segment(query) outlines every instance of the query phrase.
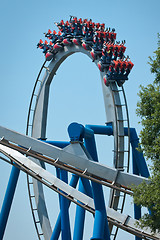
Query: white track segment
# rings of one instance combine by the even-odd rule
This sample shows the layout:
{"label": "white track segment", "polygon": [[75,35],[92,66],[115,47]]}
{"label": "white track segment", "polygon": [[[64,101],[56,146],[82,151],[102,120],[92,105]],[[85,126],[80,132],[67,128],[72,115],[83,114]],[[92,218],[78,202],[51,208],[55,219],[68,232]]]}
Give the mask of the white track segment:
{"label": "white track segment", "polygon": [[[70,45],[72,46],[65,46],[62,51],[58,52],[55,57],[50,63],[47,68],[44,63],[41,69],[36,82],[40,82],[41,84],[38,93],[36,96],[36,103],[33,110],[33,119],[29,122],[29,116],[27,123],[27,133],[30,125],[32,132],[31,136],[38,138],[46,138],[46,128],[47,118],[48,104],[50,84],[57,70],[62,62],[69,56],[77,52],[80,52],[85,54],[92,59],[91,54],[90,56],[90,51],[87,51],[81,46]],[[114,138],[114,158],[113,163],[114,167],[118,169],[123,170],[124,166],[124,124],[122,110],[122,106],[119,93],[116,82],[111,82],[109,87],[106,87],[103,80],[103,77],[105,73],[101,73],[101,81],[103,92],[107,122],[112,122],[113,126]],[[35,181],[33,182],[36,202],[39,198],[39,207],[40,209],[42,204],[43,207],[43,211],[39,211],[40,213],[44,212],[44,215],[47,216],[47,211],[45,206],[43,190],[41,184]],[[116,192],[116,198],[113,190],[110,196],[110,202],[109,206],[111,206],[116,210],[118,205],[119,199],[119,194],[120,193]],[[39,80],[43,68],[47,69],[44,76]],[[49,221],[44,225],[48,225],[47,233],[51,229]],[[96,66],[99,60],[95,60]],[[43,215],[38,217],[43,218]],[[45,231],[43,228],[42,230],[44,233]],[[34,97],[34,91],[32,95]],[[47,240],[49,238],[44,238]],[[40,193],[41,198],[39,196]],[[42,203],[40,199],[42,199]],[[30,109],[29,114],[30,116]]]}
{"label": "white track segment", "polygon": [[[150,181],[146,178],[132,174],[123,172],[121,171],[117,171],[117,169],[109,167],[100,163],[84,158],[84,155],[82,155],[82,147],[84,153],[84,147],[78,143],[71,144],[64,149],[59,148],[41,141],[36,139],[8,129],[0,126],[0,132],[1,144],[15,148],[13,147],[16,145],[12,145],[8,142],[12,142],[25,148],[26,152],[25,153],[26,155],[28,150],[35,152],[35,155],[32,155],[36,158],[36,152],[42,155],[47,156],[53,159],[50,163],[54,163],[57,158],[60,162],[76,168],[88,173],[90,175],[96,176],[124,186],[139,185],[143,181],[149,182]],[[20,148],[19,151],[23,151]],[[61,165],[58,166],[61,167]],[[44,160],[45,162],[45,157]]]}
{"label": "white track segment", "polygon": [[[46,182],[48,187],[50,186],[52,189],[56,191],[58,189],[62,190],[66,195],[66,197],[71,197],[71,199],[70,200],[76,203],[78,203],[74,201],[77,200],[84,205],[81,206],[90,211],[94,213],[95,208],[94,207],[94,203],[93,199],[73,188],[59,179],[54,176],[49,172],[44,169],[26,157],[17,151],[5,146],[1,144],[0,145],[0,152],[7,156],[12,162],[13,164],[14,160],[18,165],[20,169],[27,173],[28,170],[28,174],[31,174],[38,178],[38,177]],[[112,223],[116,222],[117,225],[121,228],[128,231],[128,232],[133,233],[138,236],[145,238],[143,239],[148,239],[148,237],[151,239],[156,239],[154,240],[160,239],[160,234],[156,234],[152,235],[150,229],[143,229],[143,231],[135,225],[136,221],[130,217],[130,216],[119,213],[111,208],[107,208],[107,214],[108,218]],[[72,151],[77,153],[77,150],[72,150]],[[80,154],[81,154],[81,150],[78,150]]]}

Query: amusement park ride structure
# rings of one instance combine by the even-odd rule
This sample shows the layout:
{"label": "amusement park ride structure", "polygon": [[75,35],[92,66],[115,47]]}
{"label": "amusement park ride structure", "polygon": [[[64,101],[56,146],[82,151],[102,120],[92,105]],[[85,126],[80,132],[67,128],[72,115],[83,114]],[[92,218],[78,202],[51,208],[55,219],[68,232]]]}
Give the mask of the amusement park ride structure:
{"label": "amusement park ride structure", "polygon": [[[120,228],[134,235],[136,240],[143,239],[160,239],[159,233],[152,234],[150,229],[140,229],[136,223],[141,215],[141,207],[134,205],[134,218],[124,214],[123,213],[126,195],[132,195],[131,184],[137,185],[144,181],[149,182],[149,174],[145,160],[142,153],[137,151],[137,149],[139,143],[135,128],[130,128],[126,97],[123,86],[133,65],[129,58],[124,56],[125,49],[124,42],[120,43],[115,41],[116,37],[115,30],[106,29],[104,24],[96,24],[90,20],[84,20],[71,17],[69,21],[56,23],[59,29],[59,33],[49,31],[44,35],[52,41],[49,44],[40,40],[37,46],[43,49],[46,59],[41,68],[35,83],[30,103],[27,124],[26,135],[21,134],[0,126],[0,152],[7,157],[0,156],[1,159],[13,165],[0,216],[0,240],[3,239],[4,234],[17,183],[20,170],[27,173],[28,190],[31,208],[38,239],[53,240],[58,240],[61,235],[62,240],[79,240],[86,239],[84,230],[85,222],[85,212],[88,211],[93,215],[94,223],[92,227],[92,235],[89,239],[102,240],[117,239],[118,229]],[[48,106],[50,85],[59,67],[66,58],[78,51],[88,56],[95,64],[99,68],[105,106],[107,121],[105,125],[84,125],[74,122],[69,125],[68,130],[70,141],[47,141],[46,131]],[[112,168],[100,163],[98,159],[95,137],[96,134],[114,136],[113,164]],[[60,212],[54,227],[52,228],[49,218],[43,189],[43,185],[58,193],[59,198]],[[72,237],[71,228],[71,223],[69,210],[71,202],[77,205],[75,216],[74,232]],[[102,186],[110,187],[110,194],[108,208],[106,204]],[[133,173],[129,173],[130,145],[132,148],[132,155]],[[46,170],[46,164],[48,164],[56,169],[56,177]],[[45,69],[45,75],[41,75]],[[70,176],[70,183],[67,182]],[[79,182],[79,189],[76,188]]]}

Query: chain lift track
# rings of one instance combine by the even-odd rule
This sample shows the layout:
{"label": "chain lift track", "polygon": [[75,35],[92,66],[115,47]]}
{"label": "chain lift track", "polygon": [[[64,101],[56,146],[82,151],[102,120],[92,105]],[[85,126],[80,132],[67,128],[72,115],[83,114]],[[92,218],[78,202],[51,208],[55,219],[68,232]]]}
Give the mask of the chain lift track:
{"label": "chain lift track", "polygon": [[[41,68],[35,83],[30,103],[27,122],[27,127],[26,134],[36,138],[46,139],[46,134],[47,110],[48,106],[49,90],[50,84],[57,70],[60,65],[66,58],[74,53],[79,52],[83,53],[87,55],[92,59],[89,51],[84,50],[82,46],[65,46],[63,51],[59,52],[49,65],[45,67],[46,61],[44,63]],[[125,126],[129,129],[129,123],[127,104],[125,94],[123,87],[118,87],[115,81],[110,82],[109,88],[105,86],[103,81],[104,73],[101,72],[101,80],[104,98],[105,107],[107,119],[107,123],[112,123],[113,127],[114,135],[114,158],[113,163],[114,167],[121,171],[129,171],[130,142],[129,137],[129,131],[128,129],[128,137],[124,136],[124,128]],[[47,223],[42,226],[42,233],[39,229],[40,219],[36,220],[39,215],[38,209],[33,207],[36,201],[37,196],[38,188],[41,188],[41,184],[31,179],[28,175],[27,179],[28,185],[29,195],[33,217],[39,240],[43,235],[46,240],[48,237],[44,236],[48,231],[51,235],[51,229],[49,219],[45,220]],[[118,211],[122,212],[123,210],[125,199],[125,193],[121,193],[117,190],[111,190],[110,197],[109,206]],[[118,226],[112,236],[114,240],[117,234]],[[41,197],[43,194],[43,204],[46,202],[44,197],[43,190],[41,189]],[[126,145],[128,149],[124,149],[124,138],[127,142]],[[41,77],[44,69],[45,71],[43,78]],[[44,215],[48,216],[46,206],[45,208],[46,214]],[[97,66],[98,60],[93,61]],[[124,164],[124,154],[125,156],[126,161]],[[110,224],[110,229],[112,229],[112,224]],[[33,195],[33,188],[35,193]],[[125,114],[125,120],[123,117]],[[47,230],[45,229],[47,224]],[[121,202],[121,204],[117,203]]]}

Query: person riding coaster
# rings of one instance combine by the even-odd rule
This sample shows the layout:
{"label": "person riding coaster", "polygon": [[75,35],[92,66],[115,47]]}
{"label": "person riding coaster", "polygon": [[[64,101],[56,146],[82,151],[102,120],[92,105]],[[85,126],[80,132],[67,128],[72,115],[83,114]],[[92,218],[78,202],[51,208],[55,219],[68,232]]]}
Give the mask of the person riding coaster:
{"label": "person riding coaster", "polygon": [[53,48],[53,43],[50,41],[49,45],[47,41],[46,40],[43,44],[43,41],[40,39],[39,43],[37,44],[37,48],[43,49],[43,52],[45,55],[46,60],[49,61],[53,58],[56,53]]}
{"label": "person riding coaster", "polygon": [[113,81],[113,80],[117,81],[118,86],[122,86],[127,79],[128,81],[128,76],[130,72],[134,65],[127,57],[125,60],[116,60],[118,61],[113,60],[110,65],[107,73],[104,78],[104,81],[107,86],[108,86],[110,80]]}
{"label": "person riding coaster", "polygon": [[80,36],[77,36],[73,38],[72,42],[76,45],[81,46],[82,45],[82,41]]}
{"label": "person riding coaster", "polygon": [[49,29],[47,33],[44,33],[45,37],[49,38],[47,39],[52,39],[52,31]]}
{"label": "person riding coaster", "polygon": [[119,46],[118,53],[118,57],[121,59],[125,58],[124,57],[124,53],[126,49],[127,48],[123,45],[125,44],[125,40],[123,41],[122,42]]}
{"label": "person riding coaster", "polygon": [[116,39],[116,35],[115,30],[113,27],[111,32],[109,32],[109,38],[112,43],[114,43]]}
{"label": "person riding coaster", "polygon": [[97,32],[99,31],[95,32],[93,39],[93,45],[91,53],[91,55],[93,59],[94,60],[96,60],[99,56],[99,59],[102,55],[102,51],[103,43],[100,38],[100,34]]}
{"label": "person riding coaster", "polygon": [[38,45],[37,43],[37,48],[43,49],[43,44],[44,46],[42,39],[40,39]]}
{"label": "person riding coaster", "polygon": [[84,23],[83,30],[82,28],[83,36],[83,41],[87,42],[91,42],[92,44],[93,40],[93,31],[92,27],[90,27],[88,23]]}
{"label": "person riding coaster", "polygon": [[124,80],[128,80],[128,76],[134,64],[127,57],[124,61],[124,53],[126,49],[124,45],[125,41],[115,43],[116,37],[115,29],[113,28],[110,32],[110,28],[105,30],[105,24],[95,23],[90,20],[85,19],[83,20],[76,17],[71,17],[69,21],[64,22],[63,20],[56,24],[59,30],[58,35],[55,30],[53,32],[49,29],[47,33],[45,33],[45,37],[51,40],[49,45],[47,41],[43,42],[41,39],[37,45],[37,48],[43,49],[43,52],[47,61],[49,61],[54,58],[55,54],[62,50],[65,45],[69,45],[73,44],[78,45],[82,45],[84,49],[90,51],[91,57],[92,55],[93,61],[99,58],[98,66],[100,71],[105,72],[104,82],[108,87],[109,81],[117,81],[118,86],[122,86],[122,84],[126,81]]}
{"label": "person riding coaster", "polygon": [[98,64],[99,70],[103,72],[104,70],[107,71],[108,71],[109,66],[112,60],[112,58],[114,50],[114,44],[110,43],[104,43],[103,46],[102,51],[102,55]]}
{"label": "person riding coaster", "polygon": [[50,29],[49,29],[47,33],[43,33],[46,35],[44,36],[51,40],[53,44],[58,40],[58,36],[56,31],[54,29],[53,34]]}
{"label": "person riding coaster", "polygon": [[53,48],[57,50],[58,51],[60,50],[64,47],[63,43],[63,39],[61,31],[59,31],[57,37],[58,35],[58,38],[55,43]]}

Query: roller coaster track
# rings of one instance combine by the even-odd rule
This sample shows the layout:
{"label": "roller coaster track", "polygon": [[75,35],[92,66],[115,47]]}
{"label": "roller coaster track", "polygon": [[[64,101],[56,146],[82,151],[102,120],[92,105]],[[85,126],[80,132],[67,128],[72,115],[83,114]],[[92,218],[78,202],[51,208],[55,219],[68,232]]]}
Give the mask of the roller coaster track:
{"label": "roller coaster track", "polygon": [[[106,87],[104,86],[103,79],[104,73],[101,73],[101,79],[103,88],[105,104],[107,104],[108,99],[105,99],[108,94],[110,95],[109,105],[111,101],[113,106],[114,112],[114,116],[110,117],[111,114],[107,112],[109,108],[108,106],[105,107],[106,109],[107,118],[108,122],[112,121],[114,132],[114,167],[121,171],[127,171],[128,173],[129,167],[130,146],[129,133],[128,129],[128,136],[124,137],[124,125],[129,129],[129,124],[128,111],[126,99],[125,94],[123,87],[117,87],[117,85],[114,81],[109,83],[111,84],[106,92]],[[64,51],[57,54],[57,59],[54,59],[46,68],[46,60],[41,68],[37,78],[35,84],[33,91],[29,108],[27,123],[27,127],[26,134],[32,136],[41,138],[45,138],[45,130],[37,135],[35,128],[35,120],[37,113],[36,114],[39,99],[42,92],[45,84],[47,84],[47,81],[50,82],[55,74],[58,67],[63,62],[65,58],[72,54],[76,52],[81,52],[87,54],[91,59],[90,53],[79,46],[74,46],[70,47],[64,47]],[[123,210],[125,199],[125,194],[120,194],[120,191],[111,190],[109,206],[118,211],[123,212]],[[37,223],[39,226],[39,219],[37,222],[35,219],[35,215],[38,215],[34,209],[33,211],[33,205],[32,203],[36,197],[32,194],[31,196],[32,189],[34,184],[28,175],[27,179],[28,185],[29,195],[33,217],[36,228],[39,229]],[[128,139],[127,144],[127,149],[124,149],[124,138]],[[43,69],[46,69],[46,73],[42,80],[41,74]],[[114,239],[116,238],[118,227],[113,235]],[[124,154],[127,155],[126,157],[127,161],[124,165]],[[98,60],[95,60],[95,64],[98,65]],[[41,233],[38,233],[38,230],[37,231],[40,240]],[[110,223],[110,230],[112,229],[112,225]],[[121,201],[121,206],[117,204]],[[123,119],[123,115],[125,115],[125,119]],[[123,200],[119,201],[120,197]],[[45,118],[43,116],[39,118]],[[45,129],[45,126],[41,127]]]}
{"label": "roller coaster track", "polygon": [[[31,97],[28,113],[27,122],[26,135],[32,135],[31,130],[32,132],[32,123],[35,109],[35,105],[37,100],[38,95],[37,94],[42,83],[42,81],[40,78],[41,75],[43,70],[47,68],[45,66],[46,62],[45,60],[40,70],[36,80],[35,83]],[[31,176],[27,174],[27,182],[28,192],[31,209],[32,214],[35,227],[39,240],[41,240],[42,236],[44,235],[41,229],[40,225],[40,221],[38,217],[38,215],[37,208],[33,207],[36,205],[35,200],[35,198],[33,186],[33,180]]]}
{"label": "roller coaster track", "polygon": [[[150,230],[142,230],[135,226],[136,221],[129,216],[122,214],[125,202],[126,194],[132,195],[131,184],[139,185],[143,180],[149,183],[148,179],[135,175],[129,174],[130,156],[130,129],[127,102],[123,85],[133,65],[124,55],[125,48],[124,41],[118,47],[115,43],[116,35],[113,31],[105,30],[105,35],[101,28],[96,28],[90,25],[94,33],[94,38],[88,36],[86,32],[80,34],[77,24],[77,29],[69,33],[64,26],[62,36],[52,34],[50,30],[44,35],[51,40],[58,39],[49,43],[41,41],[36,46],[42,49],[45,56],[50,62],[44,61],[36,80],[31,97],[27,120],[26,136],[0,126],[0,152],[5,155],[8,159],[0,156],[0,159],[17,167],[27,174],[27,181],[30,204],[35,227],[39,240],[43,239],[48,240],[51,238],[52,230],[47,210],[45,197],[43,189],[44,185],[76,204],[95,215],[95,220],[97,211],[95,196],[92,198],[70,186],[46,171],[46,164],[48,164],[97,183],[110,188],[109,202],[107,208],[107,216],[109,223],[108,239],[110,234],[111,239],[115,240],[117,236],[118,230],[120,228],[144,239],[160,239],[158,234],[151,234]],[[72,142],[65,148],[58,148],[38,140],[46,140],[47,116],[50,85],[60,66],[66,58],[77,52],[87,55],[95,64],[99,68],[107,120],[106,124],[112,126],[114,140],[113,159],[113,168],[103,165],[93,158],[84,146],[82,142]],[[97,196],[101,193],[101,186],[97,185],[97,191],[95,195]],[[101,41],[100,38],[106,39],[108,33],[108,41]],[[99,196],[99,200],[103,204],[103,200]],[[60,24],[56,26],[63,25],[63,19]],[[103,232],[99,223],[100,232]],[[102,238],[94,236],[94,239]],[[105,206],[103,206],[104,211],[105,213]],[[92,21],[87,23],[91,24]]]}
{"label": "roller coaster track", "polygon": [[[116,119],[116,131],[118,136],[117,139],[117,146],[119,145],[121,141],[120,138],[125,138],[124,133],[124,131],[120,133],[118,129],[118,123],[122,125],[119,129],[124,129],[124,127],[127,127],[128,131],[128,135],[126,137],[127,142],[124,147],[125,148],[122,152],[117,147],[116,151],[116,159],[118,159],[118,155],[120,154],[124,154],[124,161],[126,160],[125,164],[124,162],[123,165],[123,169],[122,166],[117,166],[117,160],[114,165],[115,168],[120,170],[121,171],[129,172],[130,154],[130,133],[129,129],[130,129],[129,121],[129,117],[127,103],[125,93],[123,86],[115,89],[114,88],[110,83],[110,87],[113,95],[113,100],[115,113]],[[111,195],[109,205],[112,208],[122,213],[124,208],[125,201],[126,195],[125,193],[114,189],[111,190]],[[112,225],[110,225],[110,230],[112,238],[115,240],[118,232],[118,226],[117,228],[112,230]],[[117,102],[114,92],[121,96],[120,101]],[[125,115],[125,120],[124,118],[121,114]],[[119,198],[116,200],[114,199]]]}
{"label": "roller coaster track", "polygon": [[[82,207],[93,214],[94,214],[94,204],[93,199],[89,197],[75,189],[74,189],[67,184],[58,179],[38,165],[13,148],[17,148],[22,151],[21,147],[19,147],[9,143],[6,139],[2,138],[0,146],[0,152],[10,159],[10,164],[14,165],[31,176],[47,186],[48,187],[67,198],[69,200]],[[160,238],[160,234],[151,234],[150,230],[144,229],[143,231],[135,225],[135,221],[130,216],[119,213],[111,208],[107,208],[108,221],[114,225],[126,231],[144,239],[151,239],[156,240]],[[37,158],[37,154],[33,150],[32,154]],[[9,163],[9,160],[6,160],[3,158],[0,159],[4,160]],[[42,159],[46,157],[41,156]],[[7,147],[4,145],[10,145]],[[56,165],[58,161],[55,161]],[[30,149],[28,152],[29,153]],[[59,190],[64,190],[62,191]]]}

